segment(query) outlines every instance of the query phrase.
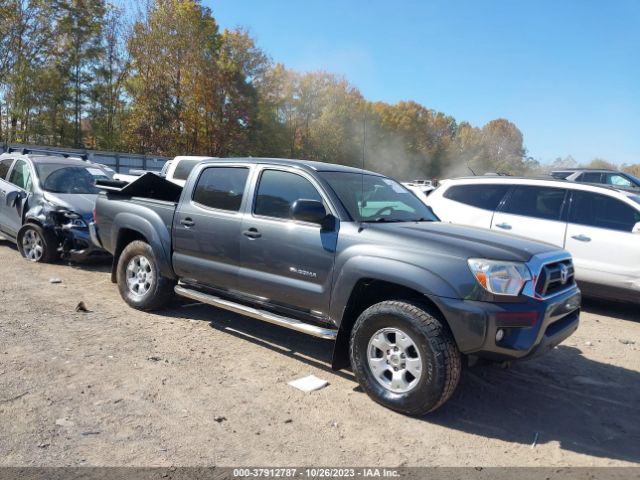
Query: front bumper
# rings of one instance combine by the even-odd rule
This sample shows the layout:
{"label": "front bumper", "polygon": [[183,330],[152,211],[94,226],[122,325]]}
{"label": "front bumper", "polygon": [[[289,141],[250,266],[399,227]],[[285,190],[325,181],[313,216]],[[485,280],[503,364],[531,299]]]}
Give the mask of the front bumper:
{"label": "front bumper", "polygon": [[63,257],[68,258],[74,261],[84,261],[92,259],[109,258],[110,254],[99,245],[93,241],[93,235],[90,224],[89,228],[65,228],[60,231],[60,235],[62,239],[62,253]]}
{"label": "front bumper", "polygon": [[[496,303],[451,299],[439,297],[431,298],[439,307],[447,320],[458,345],[462,353],[495,360],[506,360],[537,356],[553,348],[575,332],[579,323],[581,292],[576,288],[572,288],[545,300],[539,300],[526,297],[524,302],[512,303]],[[503,330],[502,340],[496,340],[496,335],[499,329]]]}

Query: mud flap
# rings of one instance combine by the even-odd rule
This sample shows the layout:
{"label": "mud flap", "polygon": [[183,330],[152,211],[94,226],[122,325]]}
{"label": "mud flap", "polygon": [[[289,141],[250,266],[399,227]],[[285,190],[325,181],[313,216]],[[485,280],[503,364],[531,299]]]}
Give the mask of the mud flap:
{"label": "mud flap", "polygon": [[334,348],[332,358],[332,370],[338,370],[351,367],[349,353],[349,333],[344,331],[341,325],[338,331],[338,334],[334,344]]}

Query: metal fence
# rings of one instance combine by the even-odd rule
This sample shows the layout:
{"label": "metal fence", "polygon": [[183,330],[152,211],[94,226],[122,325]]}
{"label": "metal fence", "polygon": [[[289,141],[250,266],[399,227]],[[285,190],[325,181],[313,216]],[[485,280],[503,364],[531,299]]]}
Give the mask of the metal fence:
{"label": "metal fence", "polygon": [[40,152],[64,152],[73,155],[86,155],[88,160],[97,163],[105,165],[115,170],[116,172],[125,174],[134,169],[141,170],[156,171],[160,171],[166,161],[170,159],[169,157],[154,156],[126,153],[89,150],[83,150],[48,146],[19,144],[0,144],[0,151],[5,152],[10,148],[21,149],[23,148],[37,150]]}

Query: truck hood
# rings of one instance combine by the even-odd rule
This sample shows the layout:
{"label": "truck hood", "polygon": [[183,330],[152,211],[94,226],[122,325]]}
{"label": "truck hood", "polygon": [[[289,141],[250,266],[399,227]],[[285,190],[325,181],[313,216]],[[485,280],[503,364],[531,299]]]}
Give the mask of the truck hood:
{"label": "truck hood", "polygon": [[55,205],[69,210],[81,215],[84,220],[88,222],[92,220],[92,212],[97,198],[97,194],[67,194],[44,192],[44,199]]}
{"label": "truck hood", "polygon": [[416,223],[400,222],[398,223],[382,223],[368,224],[367,228],[371,229],[394,238],[387,239],[400,248],[404,245],[410,248],[423,249],[442,255],[454,256],[461,258],[481,258],[510,261],[527,262],[533,255],[561,250],[560,248],[550,244],[529,240],[525,238],[492,231],[480,228],[463,226],[440,222],[426,222]]}

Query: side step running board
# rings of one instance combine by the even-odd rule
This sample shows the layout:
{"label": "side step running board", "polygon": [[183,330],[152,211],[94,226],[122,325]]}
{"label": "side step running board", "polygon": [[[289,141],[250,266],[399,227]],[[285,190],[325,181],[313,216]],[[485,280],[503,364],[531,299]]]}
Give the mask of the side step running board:
{"label": "side step running board", "polygon": [[207,294],[187,288],[182,285],[176,285],[175,290],[176,294],[197,301],[240,314],[300,332],[324,339],[335,340],[337,335],[337,330],[324,328],[302,322],[295,319],[282,316],[263,310],[254,308],[230,301],[213,295]]}

